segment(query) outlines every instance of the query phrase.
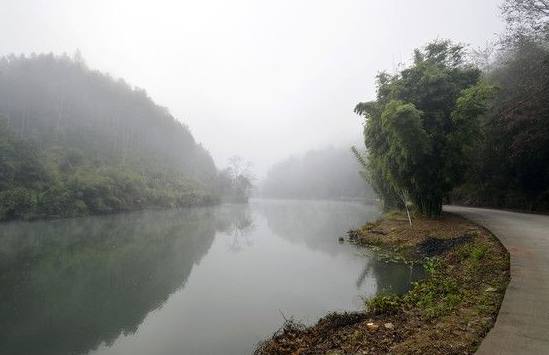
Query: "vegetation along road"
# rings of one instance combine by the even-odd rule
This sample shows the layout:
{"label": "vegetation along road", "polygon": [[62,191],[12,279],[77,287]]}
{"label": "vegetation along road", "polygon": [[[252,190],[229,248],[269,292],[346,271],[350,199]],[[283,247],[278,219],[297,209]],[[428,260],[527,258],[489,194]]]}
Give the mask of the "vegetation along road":
{"label": "vegetation along road", "polygon": [[487,228],[497,236],[509,251],[511,260],[511,280],[508,286],[496,323],[479,348],[478,354],[536,354],[549,353],[549,289],[549,216],[545,216],[510,212],[498,210],[445,206],[446,211],[459,214],[476,222]]}

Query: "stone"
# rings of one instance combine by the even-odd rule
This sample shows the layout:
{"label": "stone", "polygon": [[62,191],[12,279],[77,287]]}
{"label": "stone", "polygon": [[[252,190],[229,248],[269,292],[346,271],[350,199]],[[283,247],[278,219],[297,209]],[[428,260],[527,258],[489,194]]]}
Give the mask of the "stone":
{"label": "stone", "polygon": [[380,326],[374,323],[367,323],[366,325],[368,330],[372,332],[377,330],[379,327]]}
{"label": "stone", "polygon": [[391,330],[395,328],[394,324],[389,322],[390,323],[386,323],[385,322],[384,327],[387,329]]}

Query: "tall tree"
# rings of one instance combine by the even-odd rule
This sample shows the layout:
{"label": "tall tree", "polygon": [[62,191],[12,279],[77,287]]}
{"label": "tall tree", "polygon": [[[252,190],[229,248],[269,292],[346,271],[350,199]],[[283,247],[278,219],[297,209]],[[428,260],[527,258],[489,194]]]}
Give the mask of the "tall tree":
{"label": "tall tree", "polygon": [[247,202],[253,185],[252,183],[253,177],[251,172],[252,162],[244,162],[240,156],[235,155],[229,158],[228,167],[221,171],[218,178],[219,187],[220,191],[224,198],[234,202]]}
{"label": "tall tree", "polygon": [[[364,136],[366,145],[370,180],[383,199],[393,206],[396,201],[411,200],[421,213],[430,216],[440,216],[443,200],[451,189],[461,181],[467,156],[467,147],[473,143],[473,137],[468,133],[475,129],[476,111],[484,109],[484,102],[480,103],[471,99],[472,92],[466,90],[489,91],[487,87],[477,87],[481,74],[479,69],[468,62],[464,48],[449,41],[433,41],[423,49],[414,51],[414,64],[396,74],[380,73],[378,77],[377,99],[371,102],[359,103],[354,110],[365,118]],[[475,110],[474,105],[482,106]]]}

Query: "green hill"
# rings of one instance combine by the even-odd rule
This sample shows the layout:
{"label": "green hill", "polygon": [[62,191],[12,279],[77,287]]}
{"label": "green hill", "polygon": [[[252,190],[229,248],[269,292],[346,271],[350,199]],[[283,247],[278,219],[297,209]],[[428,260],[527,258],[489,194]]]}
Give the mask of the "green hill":
{"label": "green hill", "polygon": [[215,192],[217,170],[209,153],[195,141],[188,128],[172,116],[166,109],[155,104],[143,90],[131,87],[122,80],[116,80],[105,74],[91,70],[79,58],[49,55],[9,56],[0,59],[0,220],[23,218],[61,217],[107,213],[153,207],[174,207],[209,204],[218,201]]}

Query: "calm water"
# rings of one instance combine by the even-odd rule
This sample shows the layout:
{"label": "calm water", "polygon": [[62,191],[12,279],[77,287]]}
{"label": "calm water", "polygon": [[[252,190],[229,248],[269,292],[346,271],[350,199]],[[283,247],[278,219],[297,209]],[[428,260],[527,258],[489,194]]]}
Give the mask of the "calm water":
{"label": "calm water", "polygon": [[330,311],[357,310],[362,306],[361,298],[385,290],[405,292],[417,272],[404,265],[384,263],[347,243],[339,244],[337,238],[349,230],[377,217],[378,210],[358,203],[336,202],[253,201],[248,205],[225,205],[209,208],[140,212],[120,215],[0,225],[0,353],[5,354],[243,354],[251,352],[256,343],[271,334],[284,323],[282,315],[311,323]]}

